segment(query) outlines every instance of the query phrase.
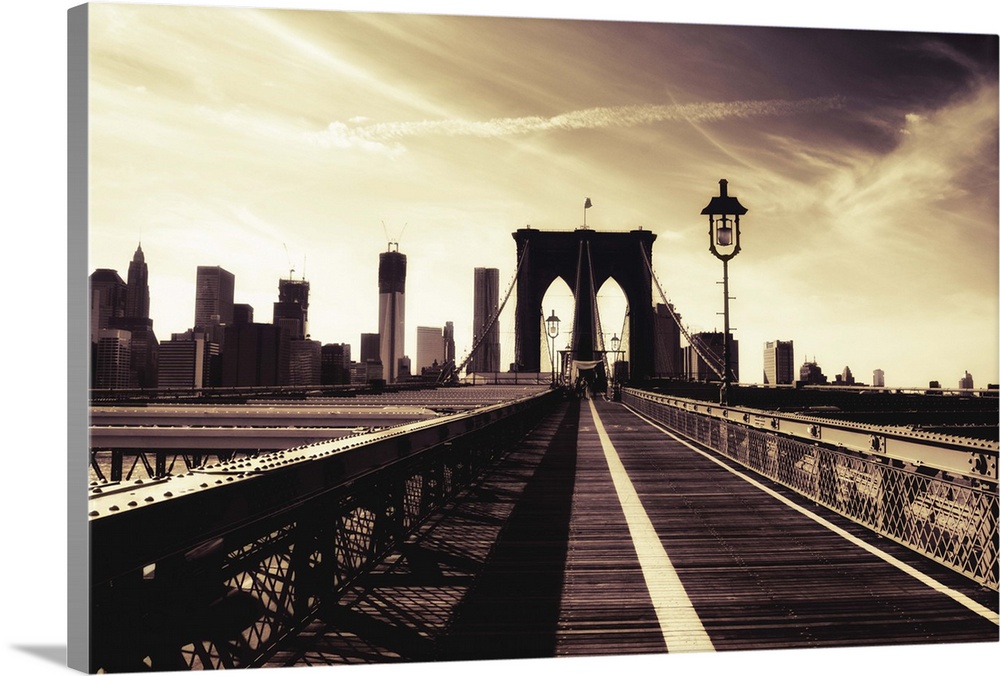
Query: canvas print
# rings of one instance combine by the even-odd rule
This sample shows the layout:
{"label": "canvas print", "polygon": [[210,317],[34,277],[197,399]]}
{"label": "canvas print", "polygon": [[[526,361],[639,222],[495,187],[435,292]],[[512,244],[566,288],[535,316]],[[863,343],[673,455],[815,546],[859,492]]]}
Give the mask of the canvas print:
{"label": "canvas print", "polygon": [[88,448],[71,454],[72,536],[83,543],[71,590],[70,665],[91,673],[412,663],[635,655],[702,654],[847,647],[997,643],[998,635],[998,50],[998,35],[280,9],[93,3],[70,10],[70,239],[87,252],[71,265],[70,310],[85,402],[71,411]]}

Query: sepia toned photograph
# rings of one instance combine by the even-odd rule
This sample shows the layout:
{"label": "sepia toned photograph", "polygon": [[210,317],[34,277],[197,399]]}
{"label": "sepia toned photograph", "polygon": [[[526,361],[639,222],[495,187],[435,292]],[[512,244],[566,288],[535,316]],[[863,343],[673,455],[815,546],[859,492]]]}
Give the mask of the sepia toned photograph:
{"label": "sepia toned photograph", "polygon": [[70,379],[81,400],[70,404],[69,534],[86,544],[71,554],[68,665],[88,673],[476,662],[659,655],[663,671],[689,653],[708,669],[721,654],[809,650],[813,662],[832,649],[998,644],[998,449],[1000,445],[999,37],[994,32],[924,32],[886,26],[831,28],[608,19],[97,2],[69,9]]}

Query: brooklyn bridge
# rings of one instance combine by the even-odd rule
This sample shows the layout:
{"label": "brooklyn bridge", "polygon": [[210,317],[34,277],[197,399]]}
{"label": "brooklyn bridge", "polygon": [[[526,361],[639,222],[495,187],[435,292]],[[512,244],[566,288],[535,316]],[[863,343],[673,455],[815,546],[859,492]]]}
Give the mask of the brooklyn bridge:
{"label": "brooklyn bridge", "polygon": [[[439,382],[411,387],[274,389],[92,394],[90,423],[91,669],[103,672],[285,666],[996,641],[998,629],[997,492],[997,398],[995,393],[740,385],[721,358],[684,333],[692,348],[721,377],[704,383],[654,378],[653,303],[663,297],[649,262],[655,234],[595,232],[584,228],[569,232],[517,230],[518,269],[499,311],[515,297],[518,378],[473,385],[464,375],[468,359],[443,371]],[[571,346],[556,359],[541,302],[547,287],[559,277],[574,291]],[[629,305],[620,351],[606,345],[595,293],[608,278],[620,284]]]}

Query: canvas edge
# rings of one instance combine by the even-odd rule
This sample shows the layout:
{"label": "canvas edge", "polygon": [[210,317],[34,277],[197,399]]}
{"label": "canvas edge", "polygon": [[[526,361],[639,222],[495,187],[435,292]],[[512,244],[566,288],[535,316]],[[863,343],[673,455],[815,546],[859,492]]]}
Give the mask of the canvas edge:
{"label": "canvas edge", "polygon": [[87,433],[88,411],[87,395],[90,367],[87,266],[88,260],[88,79],[89,7],[85,3],[67,10],[67,289],[68,298],[67,359],[67,452],[68,456],[67,517],[67,667],[89,673],[90,617],[90,566],[89,531],[86,514],[86,485],[79,477],[87,477]]}

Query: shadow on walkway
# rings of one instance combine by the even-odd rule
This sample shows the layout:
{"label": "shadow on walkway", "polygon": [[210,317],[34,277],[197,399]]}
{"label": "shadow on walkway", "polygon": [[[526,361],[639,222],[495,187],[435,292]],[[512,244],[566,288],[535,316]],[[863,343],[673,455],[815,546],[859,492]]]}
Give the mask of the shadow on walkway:
{"label": "shadow on walkway", "polygon": [[285,641],[265,666],[290,666],[540,657],[554,656],[568,541],[575,472],[580,406],[576,400],[566,402],[526,438],[522,444],[425,524],[417,534],[362,579],[335,605],[326,606],[307,628]]}

